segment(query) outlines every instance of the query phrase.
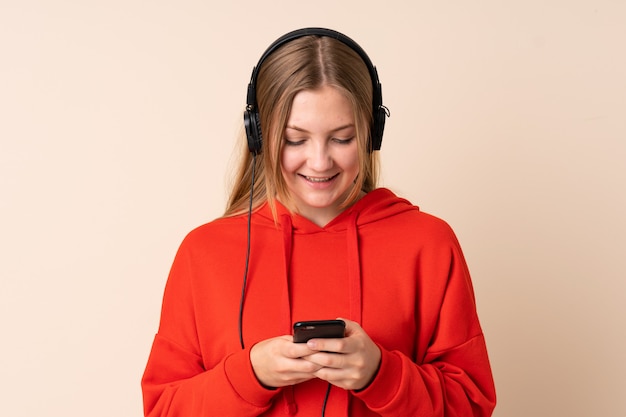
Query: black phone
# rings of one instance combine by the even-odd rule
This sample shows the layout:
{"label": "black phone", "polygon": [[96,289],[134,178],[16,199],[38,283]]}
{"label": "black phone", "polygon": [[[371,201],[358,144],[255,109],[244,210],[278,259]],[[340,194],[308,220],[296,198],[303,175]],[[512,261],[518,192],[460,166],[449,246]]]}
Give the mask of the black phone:
{"label": "black phone", "polygon": [[297,322],[293,325],[294,335],[293,339],[294,343],[304,343],[313,338],[343,338],[345,335],[345,322],[342,320],[316,320],[314,321],[305,321]]}

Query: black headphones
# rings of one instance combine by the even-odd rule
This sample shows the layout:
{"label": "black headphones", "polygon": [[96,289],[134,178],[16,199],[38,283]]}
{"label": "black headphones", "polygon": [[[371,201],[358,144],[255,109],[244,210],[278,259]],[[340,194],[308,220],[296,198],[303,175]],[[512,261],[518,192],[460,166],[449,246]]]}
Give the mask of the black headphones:
{"label": "black headphones", "polygon": [[263,54],[257,64],[253,69],[247,92],[246,108],[244,112],[244,121],[249,151],[255,155],[260,154],[262,149],[262,134],[256,98],[256,85],[259,69],[265,59],[281,46],[296,39],[309,35],[329,37],[336,39],[349,47],[359,55],[367,66],[373,84],[373,119],[370,134],[371,138],[370,151],[377,150],[381,148],[385,119],[389,115],[389,111],[382,103],[382,89],[378,77],[377,70],[363,49],[353,40],[339,32],[330,29],[320,28],[304,28],[287,33],[272,43]]}

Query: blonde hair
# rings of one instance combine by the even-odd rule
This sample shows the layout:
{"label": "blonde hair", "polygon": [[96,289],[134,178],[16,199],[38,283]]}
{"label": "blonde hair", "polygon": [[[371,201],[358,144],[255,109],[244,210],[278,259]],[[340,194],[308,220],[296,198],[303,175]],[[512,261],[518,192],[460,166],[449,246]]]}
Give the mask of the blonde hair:
{"label": "blonde hair", "polygon": [[[290,211],[296,211],[282,174],[280,164],[284,133],[295,94],[305,90],[315,90],[325,86],[333,87],[347,98],[353,107],[359,158],[359,172],[353,188],[341,206],[348,207],[356,201],[362,191],[368,192],[376,188],[379,165],[377,153],[370,151],[372,116],[372,81],[367,67],[360,56],[345,44],[332,38],[313,35],[299,38],[285,44],[268,56],[259,70],[256,87],[256,95],[263,137],[261,154],[255,158],[244,145],[224,216],[231,216],[248,211],[252,177],[252,164],[255,160],[255,178],[252,206],[253,210],[267,201],[275,215],[275,199],[280,200]],[[246,137],[242,134],[241,143],[246,144]]]}

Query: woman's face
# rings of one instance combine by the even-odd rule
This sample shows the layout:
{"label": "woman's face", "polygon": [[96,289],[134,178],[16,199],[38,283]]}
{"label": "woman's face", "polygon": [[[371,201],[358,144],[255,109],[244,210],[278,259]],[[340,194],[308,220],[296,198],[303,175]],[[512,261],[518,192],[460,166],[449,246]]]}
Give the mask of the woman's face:
{"label": "woman's face", "polygon": [[294,97],[283,140],[284,144],[281,156],[281,170],[287,187],[292,197],[298,213],[323,227],[341,212],[340,206],[352,189],[359,170],[359,159],[355,123],[352,106],[346,97],[333,87],[325,86],[319,89],[302,91]]}

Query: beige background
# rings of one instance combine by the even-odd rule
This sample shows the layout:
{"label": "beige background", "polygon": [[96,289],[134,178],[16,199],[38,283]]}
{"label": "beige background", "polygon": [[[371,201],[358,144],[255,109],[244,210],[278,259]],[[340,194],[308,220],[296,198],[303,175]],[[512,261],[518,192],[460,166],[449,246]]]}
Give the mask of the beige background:
{"label": "beige background", "polygon": [[366,49],[378,67],[386,104],[391,110],[382,151],[384,167],[382,183],[449,222],[457,232],[470,264],[499,394],[497,417],[626,416],[626,250],[626,184],[626,2],[621,0],[487,1],[258,1],[0,0],[0,404],[6,416],[141,416],[139,382],[157,324],[164,283],[177,246],[188,230],[219,215],[224,207],[226,182],[251,68],[270,41],[293,28],[316,25],[331,27],[351,35]]}

